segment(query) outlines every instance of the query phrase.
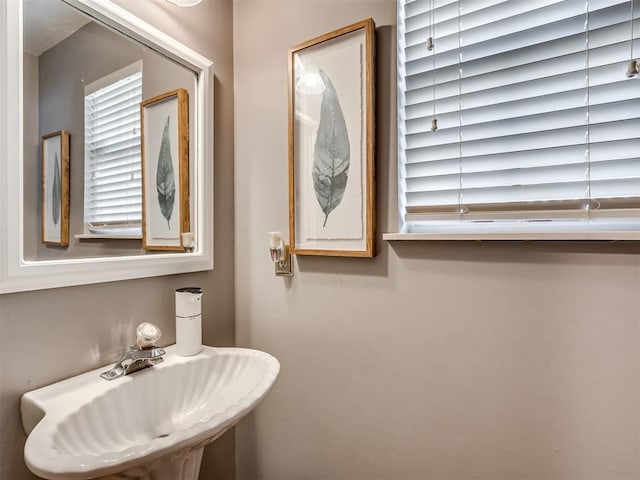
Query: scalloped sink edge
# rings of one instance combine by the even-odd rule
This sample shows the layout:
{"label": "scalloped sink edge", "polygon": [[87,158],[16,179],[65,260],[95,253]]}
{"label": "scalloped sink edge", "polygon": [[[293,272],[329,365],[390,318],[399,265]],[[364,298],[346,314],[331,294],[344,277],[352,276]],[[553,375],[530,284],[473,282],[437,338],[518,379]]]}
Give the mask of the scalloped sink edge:
{"label": "scalloped sink edge", "polygon": [[[266,396],[279,374],[280,364],[276,358],[265,352],[240,348],[220,348],[204,346],[199,354],[189,357],[180,357],[175,352],[175,346],[165,347],[164,363],[109,382],[98,376],[111,365],[23,394],[21,401],[23,427],[28,435],[24,451],[25,463],[34,474],[47,479],[81,479],[105,477],[116,473],[139,471],[145,475],[155,468],[165,473],[153,478],[197,478],[203,447],[233,426]],[[170,461],[162,457],[182,451],[183,455],[171,455]],[[139,474],[130,473],[133,479]]]}

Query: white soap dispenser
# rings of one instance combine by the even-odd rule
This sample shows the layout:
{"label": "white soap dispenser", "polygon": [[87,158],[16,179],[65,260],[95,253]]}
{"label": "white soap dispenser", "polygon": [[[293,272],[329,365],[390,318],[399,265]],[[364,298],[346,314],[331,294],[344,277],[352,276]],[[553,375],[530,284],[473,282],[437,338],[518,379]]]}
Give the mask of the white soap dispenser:
{"label": "white soap dispenser", "polygon": [[202,347],[202,324],[201,309],[202,289],[198,287],[184,287],[176,290],[175,295],[176,325],[176,351],[179,356],[190,356],[195,355],[201,351]]}

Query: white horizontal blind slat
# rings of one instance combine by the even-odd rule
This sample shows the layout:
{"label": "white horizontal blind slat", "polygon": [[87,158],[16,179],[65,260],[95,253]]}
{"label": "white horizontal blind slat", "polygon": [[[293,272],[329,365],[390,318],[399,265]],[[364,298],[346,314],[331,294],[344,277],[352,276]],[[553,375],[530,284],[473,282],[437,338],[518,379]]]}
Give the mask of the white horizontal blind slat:
{"label": "white horizontal blind slat", "polygon": [[[399,171],[401,213],[442,208],[464,211],[495,204],[487,210],[522,208],[522,203],[571,204],[576,208],[617,206],[616,199],[637,207],[640,203],[640,80],[624,77],[632,44],[629,0],[601,0],[577,1],[541,0],[529,3],[515,0],[398,1],[399,145],[402,166]],[[640,53],[640,6],[634,6],[634,49]],[[434,50],[426,49],[426,37],[433,35]],[[433,117],[439,122],[437,132],[430,131]]]}
{"label": "white horizontal blind slat", "polygon": [[85,138],[87,145],[87,151],[85,169],[85,222],[87,230],[95,233],[104,232],[114,228],[123,228],[140,227],[141,223],[142,188],[141,179],[140,103],[142,99],[142,70],[131,73],[130,69],[125,69],[125,76],[89,93],[85,97]]}

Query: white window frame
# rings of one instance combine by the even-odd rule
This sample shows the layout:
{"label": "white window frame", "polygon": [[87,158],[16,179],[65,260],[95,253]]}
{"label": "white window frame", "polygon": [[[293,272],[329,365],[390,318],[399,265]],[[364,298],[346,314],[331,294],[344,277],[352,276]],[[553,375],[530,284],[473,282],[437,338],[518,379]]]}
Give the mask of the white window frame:
{"label": "white window frame", "polygon": [[[140,207],[140,216],[135,219],[116,224],[91,222],[91,215],[100,214],[99,207],[90,207],[91,202],[99,200],[91,194],[92,182],[91,173],[94,168],[93,164],[96,159],[90,147],[90,142],[86,140],[90,135],[89,131],[93,126],[90,117],[89,107],[87,105],[88,97],[101,90],[128,78],[135,74],[139,74],[140,88],[140,95],[129,102],[127,108],[135,107],[139,109],[139,104],[142,100],[142,84],[143,62],[140,60],[111,73],[85,86],[85,157],[84,166],[85,170],[84,189],[84,228],[83,233],[74,237],[79,238],[142,239],[142,211],[141,207],[142,201],[142,184],[141,175],[136,178],[139,182],[139,193],[136,202],[134,198],[131,203],[139,203]],[[132,156],[137,156],[137,171],[141,172],[141,146],[138,144],[137,151],[133,152]],[[130,139],[140,141],[141,132],[137,126]],[[135,159],[129,158],[126,166],[136,168]]]}
{"label": "white window frame", "polygon": [[[404,21],[401,5],[402,0],[398,0],[398,89],[397,93],[398,159],[398,209],[398,232],[385,233],[382,239],[389,240],[640,240],[640,209],[621,209],[586,213],[581,216],[574,211],[562,210],[544,210],[528,211],[521,217],[522,212],[508,212],[492,213],[488,216],[483,212],[464,213],[464,221],[451,221],[451,215],[429,215],[430,223],[425,229],[420,222],[426,216],[405,214],[404,157],[404,80],[402,60],[404,53],[399,50],[404,47],[403,30]],[[636,78],[629,81],[637,82],[640,89],[640,79]]]}

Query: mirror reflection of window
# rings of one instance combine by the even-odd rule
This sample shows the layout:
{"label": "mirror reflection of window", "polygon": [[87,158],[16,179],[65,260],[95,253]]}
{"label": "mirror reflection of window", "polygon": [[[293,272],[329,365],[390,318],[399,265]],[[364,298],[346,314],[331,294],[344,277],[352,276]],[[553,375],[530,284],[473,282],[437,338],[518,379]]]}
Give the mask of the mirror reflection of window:
{"label": "mirror reflection of window", "polygon": [[140,105],[142,98],[142,62],[140,61],[117,71],[85,86],[85,176],[84,199],[84,234],[141,236],[142,195],[141,174]]}

